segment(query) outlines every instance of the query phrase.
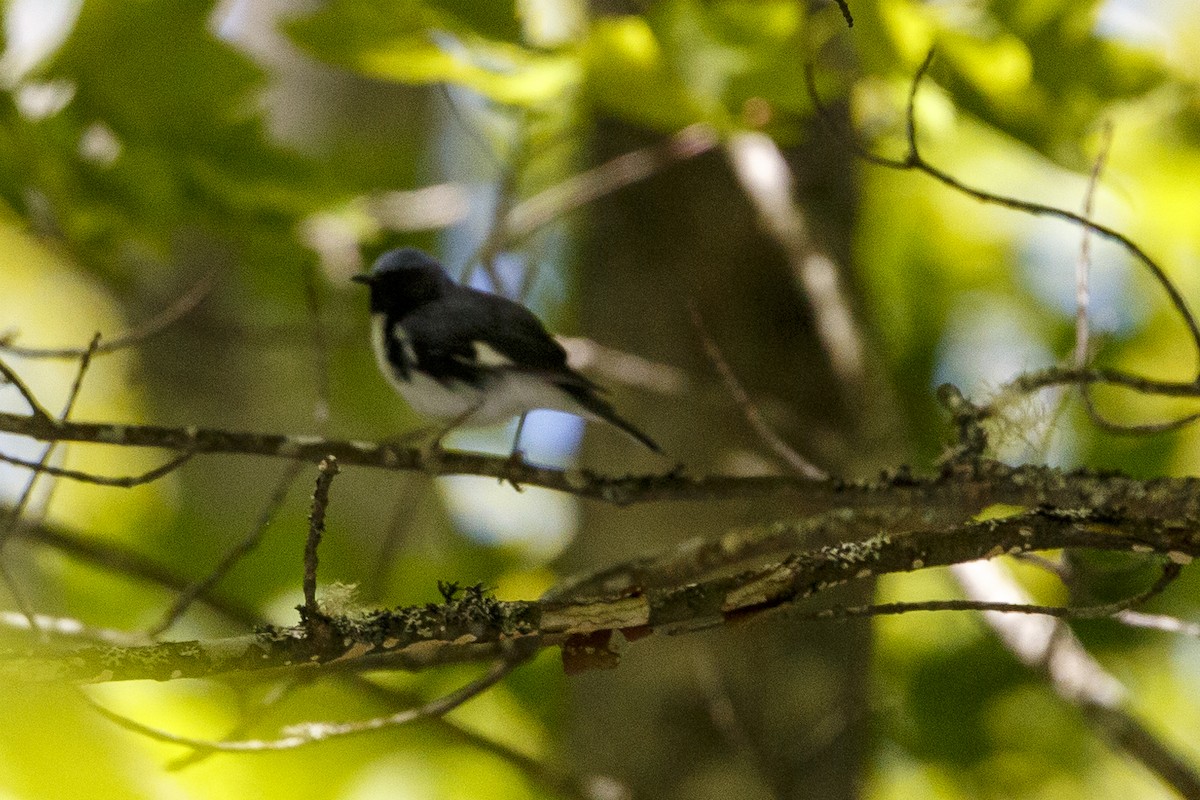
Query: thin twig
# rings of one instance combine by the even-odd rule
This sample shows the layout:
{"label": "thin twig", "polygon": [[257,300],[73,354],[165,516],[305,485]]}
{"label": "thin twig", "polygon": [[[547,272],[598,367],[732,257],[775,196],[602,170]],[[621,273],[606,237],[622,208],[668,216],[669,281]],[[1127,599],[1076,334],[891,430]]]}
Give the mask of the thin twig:
{"label": "thin twig", "polygon": [[696,305],[692,302],[689,309],[693,326],[710,361],[721,377],[727,391],[741,412],[743,417],[764,444],[781,460],[799,474],[815,480],[828,479],[828,474],[807,460],[781,438],[764,420],[756,404],[745,389],[722,354],[719,347],[709,332]]}
{"label": "thin twig", "polygon": [[[691,661],[691,671],[694,682],[701,694],[708,712],[709,719],[716,730],[725,740],[730,750],[741,757],[758,775],[763,784],[770,786],[777,779],[774,770],[769,768],[761,748],[757,745],[739,716],[738,711],[723,680],[715,658],[710,648],[704,648],[695,653]],[[776,796],[782,798],[785,792],[777,792]]]}
{"label": "thin twig", "polygon": [[[13,531],[23,516],[42,474],[40,470],[46,467],[58,443],[50,441],[43,450],[38,462],[38,470],[31,472],[25,487],[11,511],[4,529],[0,533],[0,560],[5,559],[4,549]],[[97,331],[80,358],[80,364],[59,418],[63,423],[68,419],[74,407],[93,356],[100,341],[100,335]],[[39,630],[39,618],[6,564],[0,573],[16,604],[26,620],[30,629],[35,631]]]}
{"label": "thin twig", "polygon": [[918,612],[972,611],[1043,616],[1071,620],[1111,619],[1122,622],[1120,614],[1162,593],[1179,575],[1179,565],[1166,564],[1161,577],[1147,590],[1116,602],[1090,606],[1051,606],[1035,604],[1031,602],[1006,602],[975,600],[949,600],[905,601],[855,606],[836,606],[816,611],[788,615],[800,619],[843,619],[899,615]]}
{"label": "thin twig", "polygon": [[482,268],[486,274],[494,292],[501,295],[510,296],[496,265],[496,258],[506,245],[505,221],[515,205],[520,177],[531,155],[528,143],[528,133],[522,125],[518,130],[516,142],[511,147],[511,155],[506,166],[500,170],[500,177],[496,187],[490,225],[483,241],[469,260],[459,282],[469,284],[477,266]]}
{"label": "thin twig", "polygon": [[602,345],[589,338],[555,336],[556,340],[567,352],[568,361],[571,367],[587,374],[601,376],[603,384],[613,383],[636,388],[663,395],[677,395],[689,390],[690,382],[686,373],[677,366],[649,360],[632,353]]}
{"label": "thin twig", "polygon": [[[251,711],[243,712],[242,718],[232,727],[224,741],[235,741],[245,737],[258,722],[272,709],[289,697],[300,687],[311,682],[314,678],[313,673],[295,672],[271,687]],[[206,760],[219,751],[195,749],[165,765],[168,771],[180,771]]]}
{"label": "thin twig", "polygon": [[330,486],[334,478],[340,471],[336,458],[332,454],[321,461],[312,499],[309,533],[306,542],[304,557],[304,576],[303,580],[304,608],[307,620],[317,619],[320,614],[316,598],[316,588],[318,561],[318,548],[325,529],[325,520],[329,499]]}
{"label": "thin twig", "polygon": [[[453,118],[458,122],[469,138],[473,139],[495,169],[500,169],[502,162],[493,145],[469,119],[451,93],[451,86],[445,82],[437,82],[436,86],[438,95],[442,98]],[[505,163],[509,163],[512,159],[505,159]]]}
{"label": "thin twig", "polygon": [[[1089,359],[1089,333],[1090,276],[1092,265],[1092,235],[1090,229],[1084,228],[1081,236],[1079,256],[1076,263],[1076,338],[1074,356],[1075,367],[1079,369],[1087,368]],[[1102,127],[1100,148],[1091,170],[1082,206],[1082,213],[1086,218],[1091,219],[1093,212],[1095,194],[1112,144],[1113,128],[1111,121],[1106,121]]]}
{"label": "thin twig", "polygon": [[[581,776],[532,757],[508,744],[484,735],[467,725],[463,725],[444,715],[428,717],[423,720],[437,731],[451,737],[456,741],[490,754],[504,761],[527,776],[530,781],[556,795],[573,800],[598,800],[599,795],[589,787],[590,781]],[[343,676],[354,689],[379,702],[392,706],[412,706],[423,702],[413,690],[401,690],[381,684],[358,673]]]}
{"label": "thin twig", "polygon": [[539,229],[571,212],[618,190],[648,178],[674,163],[692,158],[713,149],[718,142],[715,132],[708,125],[698,124],[681,130],[662,143],[624,153],[600,165],[571,177],[517,204],[505,220],[503,243],[507,246],[518,244]]}
{"label": "thin twig", "polygon": [[[177,591],[184,591],[192,584],[189,579],[143,554],[115,541],[80,537],[42,526],[17,528],[14,537],[55,549],[83,562],[125,577],[135,579]],[[253,627],[262,621],[255,611],[234,601],[221,598],[208,589],[200,593],[200,598],[215,611],[247,627]]]}
{"label": "thin twig", "polygon": [[186,463],[195,455],[195,451],[187,451],[169,461],[161,466],[136,476],[121,476],[117,477],[103,476],[76,470],[64,469],[21,459],[0,452],[0,461],[56,477],[69,479],[85,483],[123,488],[130,488],[152,482],[174,471]]}
{"label": "thin twig", "polygon": [[[1086,369],[1089,361],[1089,280],[1092,263],[1090,229],[1084,228],[1081,239],[1079,256],[1076,267],[1076,344],[1073,363],[1077,369]],[[1080,383],[1079,388],[1085,411],[1094,425],[1107,432],[1122,435],[1145,436],[1173,431],[1190,424],[1200,417],[1200,413],[1188,415],[1161,423],[1139,424],[1116,423],[1102,415],[1096,407],[1090,384]],[[1111,147],[1113,130],[1111,123],[1106,121],[1103,127],[1100,149],[1089,176],[1082,212],[1085,217],[1091,218],[1096,189]]]}
{"label": "thin twig", "polygon": [[[1111,228],[1088,219],[1086,215],[1060,208],[1001,195],[972,187],[933,165],[921,155],[918,145],[918,131],[915,112],[915,102],[919,87],[933,60],[934,53],[931,49],[915,74],[910,87],[905,117],[908,152],[900,159],[886,158],[869,152],[852,140],[839,136],[839,141],[848,141],[855,153],[870,163],[890,169],[921,172],[960,193],[982,202],[1037,216],[1049,216],[1073,223],[1119,245],[1144,266],[1163,289],[1189,331],[1189,336],[1198,355],[1197,375],[1190,385],[1200,384],[1200,327],[1181,292],[1166,274],[1162,267],[1139,246],[1126,236]],[[806,80],[809,93],[820,119],[829,124],[830,116],[817,91],[812,63],[806,65]],[[1127,376],[1131,381],[1153,382],[1136,376]]]}
{"label": "thin twig", "polygon": [[1120,613],[1114,617],[1118,621],[1130,627],[1153,629],[1172,633],[1176,633],[1194,638],[1200,638],[1200,623],[1185,621],[1167,615],[1146,613],[1128,610]]}
{"label": "thin twig", "polygon": [[22,380],[4,361],[0,359],[0,383],[0,387],[6,382],[16,388],[29,406],[33,417],[42,420],[49,420],[53,418],[36,398],[28,387]]}
{"label": "thin twig", "polygon": [[[50,441],[44,449],[38,461],[39,470],[32,472],[21,495],[11,511],[5,530],[0,535],[0,542],[7,540],[11,532],[23,515],[39,479],[42,474],[40,468],[45,467],[58,443]],[[97,332],[93,337],[90,344],[83,352],[77,372],[59,419],[64,422],[70,417],[82,386],[83,381],[102,337]]]}
{"label": "thin twig", "polygon": [[514,661],[496,661],[485,675],[448,694],[416,708],[409,709],[387,716],[347,723],[315,722],[290,727],[281,738],[268,740],[216,741],[181,736],[137,722],[103,707],[85,695],[86,701],[100,714],[119,726],[157,741],[185,746],[200,751],[255,753],[286,750],[333,738],[365,733],[403,725],[419,720],[445,715],[498,683],[518,665]]}
{"label": "thin twig", "polygon": [[847,0],[834,0],[849,28],[853,28],[854,22]]}
{"label": "thin twig", "polygon": [[212,589],[237,563],[258,546],[266,530],[285,501],[288,493],[304,466],[303,462],[293,462],[286,467],[271,496],[249,533],[224,555],[221,560],[205,577],[184,589],[155,625],[147,633],[152,637],[158,636],[172,626],[190,607],[200,597],[208,594]]}
{"label": "thin twig", "polygon": [[[157,315],[138,326],[123,334],[105,339],[96,348],[95,355],[108,354],[146,341],[185,317],[201,304],[215,287],[218,272],[214,269],[204,276],[173,303]],[[82,357],[87,348],[44,348],[20,346],[7,341],[0,341],[0,350],[25,358],[34,359],[69,359]]]}
{"label": "thin twig", "polygon": [[13,572],[9,567],[7,558],[0,558],[0,580],[8,590],[21,616],[28,623],[28,629],[44,637],[45,633],[41,628],[38,621],[38,615],[33,605],[29,600]]}

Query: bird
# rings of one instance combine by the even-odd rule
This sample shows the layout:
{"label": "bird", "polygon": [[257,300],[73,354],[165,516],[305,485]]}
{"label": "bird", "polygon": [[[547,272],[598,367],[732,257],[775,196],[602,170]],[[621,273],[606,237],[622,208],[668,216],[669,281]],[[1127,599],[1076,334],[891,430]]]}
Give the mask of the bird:
{"label": "bird", "polygon": [[566,352],[528,308],[507,298],[456,283],[434,257],[412,247],[384,251],[368,271],[351,279],[368,287],[372,346],[379,371],[419,416],[433,419],[443,426],[431,444],[438,449],[442,438],[456,427],[489,425],[520,416],[510,458],[521,459],[520,438],[526,415],[537,408],[564,411],[587,420],[606,422],[655,453],[663,452],[656,442],[619,415],[603,395],[604,388],[568,366]]}

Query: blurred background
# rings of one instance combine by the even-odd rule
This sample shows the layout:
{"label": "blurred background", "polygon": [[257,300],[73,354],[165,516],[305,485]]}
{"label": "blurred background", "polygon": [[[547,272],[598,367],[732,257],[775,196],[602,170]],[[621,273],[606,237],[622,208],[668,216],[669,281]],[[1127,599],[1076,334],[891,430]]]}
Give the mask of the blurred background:
{"label": "blurred background", "polygon": [[[1022,371],[1070,361],[1074,341],[1079,228],[978,203],[919,175],[864,165],[845,144],[851,130],[880,154],[904,155],[904,109],[913,74],[931,46],[939,53],[915,107],[924,156],[972,186],[1079,211],[1094,163],[1105,156],[1093,213],[1155,256],[1186,297],[1199,297],[1200,7],[1185,0],[851,0],[852,30],[835,4],[749,0],[7,0],[0,70],[0,354],[55,412],[67,400],[79,357],[48,357],[37,348],[84,349],[94,334],[148,333],[135,346],[95,357],[72,414],[77,419],[385,439],[421,424],[378,375],[368,346],[366,297],[349,279],[390,246],[422,246],[465,282],[523,300],[563,337],[578,367],[607,387],[621,412],[665,446],[669,459],[644,452],[613,431],[549,411],[532,414],[522,440],[530,461],[606,472],[779,473],[794,468],[748,422],[722,370],[736,376],[769,430],[830,474],[859,478],[905,463],[928,470],[949,437],[932,389],[949,380],[980,399]],[[1167,789],[1094,736],[1080,716],[1006,652],[975,614],[839,623],[770,622],[632,644],[618,669],[565,678],[557,653],[547,653],[448,718],[282,753],[177,761],[187,749],[149,741],[102,720],[66,688],[7,687],[0,709],[0,796],[17,798],[870,797],[1166,798]],[[169,639],[213,638],[296,619],[312,471],[262,459],[207,457],[132,491],[41,480],[4,539],[3,560],[13,582],[0,593],[11,626],[20,603],[100,630],[151,631]],[[683,539],[795,515],[774,501],[649,505],[618,509],[467,476],[439,479],[350,468],[335,482],[321,580],[355,585],[362,606],[436,602],[438,579],[493,586],[501,599],[534,599],[565,575],[659,550]],[[268,737],[289,723],[374,717],[442,693],[478,672],[466,668],[356,680],[273,675],[95,687],[92,696],[124,715],[192,737]],[[1068,393],[1047,393],[1015,408],[994,439],[1004,460],[1121,469],[1138,476],[1197,474],[1198,433],[1123,438],[1100,433]],[[1124,251],[1097,239],[1092,248],[1091,350],[1097,362],[1179,380],[1195,369],[1184,330],[1159,289]],[[1151,728],[1196,762],[1200,645],[1099,621],[1072,625],[1093,653],[1130,688]],[[1074,597],[1043,570],[1010,564],[1030,592],[1045,603],[1109,601],[1145,586],[1152,564],[1071,553]],[[161,454],[75,445],[51,453],[51,464],[106,474],[132,474],[161,463]],[[955,597],[956,583],[929,570],[841,593],[836,601]],[[179,593],[260,527],[262,541],[179,618],[165,617]],[[1187,404],[1098,390],[1100,409],[1123,423],[1165,420]],[[507,454],[512,427],[456,432],[447,446]],[[1188,572],[1153,608],[1194,619],[1196,580]],[[28,472],[0,465],[0,502],[12,509],[27,491]],[[0,434],[3,453],[36,461],[42,445]],[[807,62],[828,108],[818,120],[804,80]],[[0,390],[0,409],[25,411],[12,387]],[[5,646],[24,647],[27,634],[13,628]]]}

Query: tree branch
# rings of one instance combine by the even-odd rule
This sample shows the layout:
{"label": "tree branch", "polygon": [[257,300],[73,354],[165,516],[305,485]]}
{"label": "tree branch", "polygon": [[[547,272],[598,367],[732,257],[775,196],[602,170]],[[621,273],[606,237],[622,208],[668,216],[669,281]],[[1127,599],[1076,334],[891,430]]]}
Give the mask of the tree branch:
{"label": "tree branch", "polygon": [[596,599],[499,602],[473,586],[456,599],[452,591],[443,604],[364,612],[347,617],[327,618],[322,628],[332,635],[315,635],[308,625],[263,629],[253,635],[213,641],[171,642],[145,647],[81,647],[58,655],[26,650],[0,653],[0,680],[68,680],[82,682],[210,676],[230,671],[319,666],[359,669],[389,668],[419,670],[448,663],[520,659],[546,647],[564,645],[571,638],[621,630],[635,638],[647,632],[679,633],[709,628],[790,608],[837,585],[881,575],[1038,550],[1076,547],[1135,553],[1158,552],[1177,565],[1187,563],[1200,553],[1200,525],[1186,522],[1139,517],[1121,512],[1060,511],[1040,509],[1011,517],[951,526],[886,532],[867,538],[798,552],[778,563],[729,575],[731,562],[720,566],[715,577],[657,588],[628,586],[623,593]]}
{"label": "tree branch", "polygon": [[42,420],[32,416],[0,412],[0,431],[47,441],[74,441],[181,451],[184,455],[146,475],[129,478],[103,478],[57,469],[54,474],[122,486],[134,484],[173,468],[196,454],[242,454],[318,463],[329,454],[345,465],[442,475],[472,475],[506,479],[617,505],[649,502],[769,497],[788,498],[794,511],[806,513],[834,508],[924,507],[966,518],[991,503],[1055,506],[1065,508],[1124,505],[1135,511],[1177,517],[1200,516],[1200,480],[1185,478],[1139,481],[1114,473],[1103,474],[1082,470],[1068,472],[1041,466],[1010,467],[995,461],[983,462],[979,469],[962,470],[949,466],[936,476],[916,477],[906,467],[881,476],[878,481],[811,480],[796,476],[688,476],[680,468],[665,474],[606,477],[584,470],[550,468],[477,453],[443,450],[433,459],[419,448],[405,448],[394,444],[209,429]]}

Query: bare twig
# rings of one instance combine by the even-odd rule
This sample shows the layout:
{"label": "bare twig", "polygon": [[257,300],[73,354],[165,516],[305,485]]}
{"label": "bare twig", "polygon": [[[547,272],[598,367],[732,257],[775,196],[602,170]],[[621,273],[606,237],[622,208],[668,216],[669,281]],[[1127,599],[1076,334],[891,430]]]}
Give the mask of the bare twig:
{"label": "bare twig", "polygon": [[512,154],[507,163],[500,171],[492,213],[492,218],[485,238],[469,261],[460,279],[460,283],[469,284],[477,266],[484,270],[495,293],[511,297],[496,266],[496,259],[505,246],[505,221],[515,204],[520,177],[530,157],[527,132],[522,125],[518,130],[517,139],[511,149]]}
{"label": "bare twig", "polygon": [[315,620],[320,614],[316,598],[316,587],[318,560],[318,548],[325,529],[325,518],[329,500],[329,490],[333,479],[340,471],[336,457],[330,455],[321,461],[312,499],[309,533],[307,538],[304,556],[304,576],[303,580],[304,608],[307,620]]}
{"label": "bare twig", "polygon": [[8,590],[14,601],[22,618],[26,621],[28,629],[44,636],[45,632],[41,630],[36,611],[8,564],[7,558],[0,558],[0,580]]}
{"label": "bare twig", "polygon": [[477,125],[473,124],[452,94],[451,86],[445,82],[439,82],[435,84],[438,94],[444,102],[452,117],[457,121],[468,137],[474,140],[480,151],[484,153],[494,168],[499,169],[503,163],[509,163],[512,159],[506,159],[502,161],[491,141],[486,138]]}
{"label": "bare twig", "polygon": [[1122,614],[1160,594],[1178,577],[1180,570],[1178,565],[1168,563],[1164,567],[1162,576],[1147,590],[1116,602],[1090,606],[1055,606],[1039,605],[1027,600],[1016,602],[1003,602],[991,600],[939,600],[896,602],[854,606],[836,606],[813,612],[794,613],[793,618],[830,619],[845,619],[865,617],[890,616],[920,612],[975,611],[1003,614],[1019,614],[1048,617],[1065,620],[1084,620],[1107,619],[1122,621]]}
{"label": "bare twig", "polygon": [[835,0],[836,3],[848,27],[853,28],[854,22],[847,0]]}
{"label": "bare twig", "polygon": [[600,376],[606,384],[610,383],[628,386],[660,394],[671,395],[681,394],[688,389],[690,382],[685,372],[676,366],[649,360],[635,354],[604,346],[588,338],[559,336],[555,338],[567,352],[569,364],[579,371]]}
{"label": "bare twig", "polygon": [[[293,673],[270,688],[251,710],[243,713],[242,717],[232,728],[222,741],[234,741],[244,738],[261,719],[273,708],[289,697],[300,687],[311,682],[314,676],[308,673]],[[215,755],[218,751],[194,749],[192,751],[168,763],[166,770],[171,771],[179,771],[195,765]]]}
{"label": "bare twig", "polygon": [[293,462],[286,467],[271,496],[250,532],[225,555],[221,560],[204,578],[189,585],[180,594],[159,620],[147,633],[151,636],[158,636],[172,626],[191,606],[197,599],[208,594],[211,590],[235,565],[258,545],[267,528],[286,499],[288,493],[304,466],[302,462]]}
{"label": "bare twig", "polygon": [[187,451],[169,461],[163,465],[136,476],[122,476],[118,477],[102,476],[76,470],[63,469],[36,462],[27,461],[0,452],[0,461],[56,477],[69,479],[85,483],[123,488],[130,488],[152,482],[174,471],[186,463],[196,454],[192,451]]}
{"label": "bare twig", "polygon": [[[108,354],[143,342],[162,332],[186,316],[199,306],[215,287],[218,273],[215,269],[204,276],[173,303],[157,315],[138,326],[123,334],[105,339],[98,344],[94,351],[96,355]],[[20,346],[4,340],[0,345],[0,350],[25,358],[36,359],[64,359],[81,358],[88,348],[44,348]]]}
{"label": "bare twig", "polygon": [[[333,454],[340,463],[396,471],[414,471],[439,475],[458,474],[507,479],[618,505],[649,502],[763,497],[788,498],[797,514],[837,508],[921,507],[953,514],[974,513],[988,503],[1047,504],[1065,508],[1094,508],[1097,496],[1131,509],[1186,517],[1200,500],[1200,486],[1183,479],[1136,480],[1121,476],[1071,472],[1030,465],[1014,467],[986,460],[975,473],[919,476],[904,468],[875,481],[813,480],[797,476],[691,476],[680,467],[666,473],[608,477],[584,470],[551,468],[484,454],[446,450],[432,458],[420,448],[395,444],[184,427],[41,421],[27,415],[0,412],[0,431],[48,441],[78,441],[128,447],[148,447],[184,451],[180,461],[197,454],[234,453],[316,463]],[[1036,374],[1031,380],[1044,380],[1050,384],[1065,382],[1057,372]],[[1077,380],[1095,379],[1095,370],[1075,375]]]}
{"label": "bare twig", "polygon": [[431,701],[417,708],[409,709],[384,717],[347,723],[308,723],[291,727],[282,738],[269,740],[217,741],[184,737],[134,721],[110,710],[87,698],[87,702],[100,714],[121,727],[158,741],[185,746],[201,751],[251,753],[268,752],[291,749],[327,739],[365,733],[403,725],[419,720],[445,715],[495,685],[510,673],[518,664],[510,661],[497,661],[484,676],[444,696]]}
{"label": "bare twig", "polygon": [[[1089,294],[1089,279],[1091,267],[1091,230],[1084,227],[1081,239],[1079,256],[1076,267],[1076,345],[1074,355],[1074,365],[1076,369],[1086,369],[1089,361],[1089,323],[1088,316]],[[1143,424],[1128,424],[1111,421],[1099,412],[1095,404],[1089,383],[1080,383],[1079,388],[1085,411],[1091,420],[1097,427],[1110,433],[1137,436],[1164,433],[1179,429],[1190,424],[1200,417],[1200,413],[1185,415],[1179,418],[1159,423]],[[1091,218],[1095,192],[1106,161],[1112,140],[1112,125],[1107,121],[1103,128],[1100,149],[1090,174],[1082,210],[1083,216]]]}
{"label": "bare twig", "polygon": [[[51,441],[44,449],[38,462],[39,470],[32,472],[26,485],[10,514],[9,522],[0,537],[0,542],[6,540],[14,527],[21,518],[31,498],[37,483],[42,473],[39,468],[46,467],[57,443]],[[80,364],[59,419],[64,422],[69,418],[78,397],[84,379],[100,341],[100,334],[96,333],[88,346],[80,357]]]}
{"label": "bare twig", "polygon": [[[81,537],[43,526],[20,527],[13,533],[14,537],[55,549],[83,562],[120,575],[179,591],[186,591],[191,584],[188,578],[119,542]],[[200,597],[209,607],[233,621],[251,628],[262,621],[252,609],[215,595],[210,589],[200,592]]]}
{"label": "bare twig", "polygon": [[781,460],[797,473],[813,480],[828,479],[828,474],[807,460],[781,438],[764,420],[757,406],[732,370],[706,326],[694,303],[689,303],[689,309],[694,328],[710,361],[721,377],[726,389],[741,412],[744,418],[765,445]]}
{"label": "bare twig", "polygon": [[[444,715],[425,718],[425,722],[441,733],[445,734],[457,741],[495,756],[524,774],[535,784],[556,795],[573,800],[601,800],[603,796],[613,800],[620,800],[592,791],[588,779],[530,756],[501,741],[486,736],[466,725],[461,724]],[[411,706],[421,704],[423,700],[413,691],[386,687],[364,676],[358,674],[345,676],[353,687],[380,702],[395,706]]]}
{"label": "bare twig", "polygon": [[[1189,384],[1193,397],[1200,380],[1200,327],[1181,292],[1159,264],[1128,237],[1077,212],[988,192],[968,185],[930,163],[921,155],[918,144],[915,104],[918,89],[932,62],[935,53],[931,50],[917,71],[911,84],[906,111],[906,136],[908,151],[902,158],[896,159],[879,156],[866,150],[851,139],[844,138],[859,156],[870,163],[890,169],[921,172],[962,194],[982,202],[1037,216],[1048,216],[1072,223],[1101,237],[1115,242],[1141,263],[1166,293],[1173,307],[1187,327],[1192,344],[1198,355],[1196,378]],[[806,65],[806,79],[809,93],[820,118],[828,123],[830,116],[817,91],[812,63]],[[1132,375],[1124,375],[1124,381],[1149,385],[1157,382]]]}
{"label": "bare twig", "polygon": [[[1089,313],[1090,291],[1089,285],[1092,262],[1091,231],[1084,227],[1081,238],[1079,256],[1076,263],[1076,338],[1074,356],[1075,368],[1082,369],[1087,367],[1089,359]],[[1111,146],[1113,129],[1111,122],[1105,121],[1102,131],[1100,148],[1091,170],[1081,212],[1085,218],[1091,219],[1092,215],[1095,195]]]}
{"label": "bare twig", "polygon": [[[765,785],[772,784],[773,772],[766,764],[761,748],[757,746],[739,717],[738,711],[723,680],[711,650],[706,649],[698,652],[692,658],[692,676],[705,702],[712,725],[725,740],[731,750],[738,755],[754,770]],[[784,797],[782,791],[775,796]]]}
{"label": "bare twig", "polygon": [[1129,610],[1121,612],[1114,618],[1123,624],[1133,627],[1152,629],[1184,635],[1194,638],[1200,638],[1200,623],[1189,622],[1166,615],[1156,614],[1151,614]]}
{"label": "bare twig", "polygon": [[571,212],[618,190],[650,177],[675,162],[692,158],[713,149],[717,145],[716,133],[708,125],[698,124],[684,129],[670,137],[663,143],[625,153],[589,170],[569,178],[516,205],[508,215],[505,222],[502,241],[508,246],[517,244],[541,228]]}
{"label": "bare twig", "polygon": [[[4,549],[14,529],[23,516],[42,474],[40,470],[46,467],[57,445],[57,442],[49,442],[43,450],[38,462],[38,470],[31,472],[25,487],[11,511],[7,522],[0,534],[0,561],[5,558]],[[96,333],[80,358],[80,364],[59,418],[62,422],[68,419],[74,407],[92,359],[100,340],[100,334]],[[21,612],[24,616],[31,630],[39,630],[39,617],[35,614],[31,605],[5,563],[0,573]]]}
{"label": "bare twig", "polygon": [[28,387],[22,380],[4,361],[0,359],[0,387],[6,382],[15,387],[27,403],[34,418],[41,420],[48,420],[52,419],[50,414],[39,402]]}

